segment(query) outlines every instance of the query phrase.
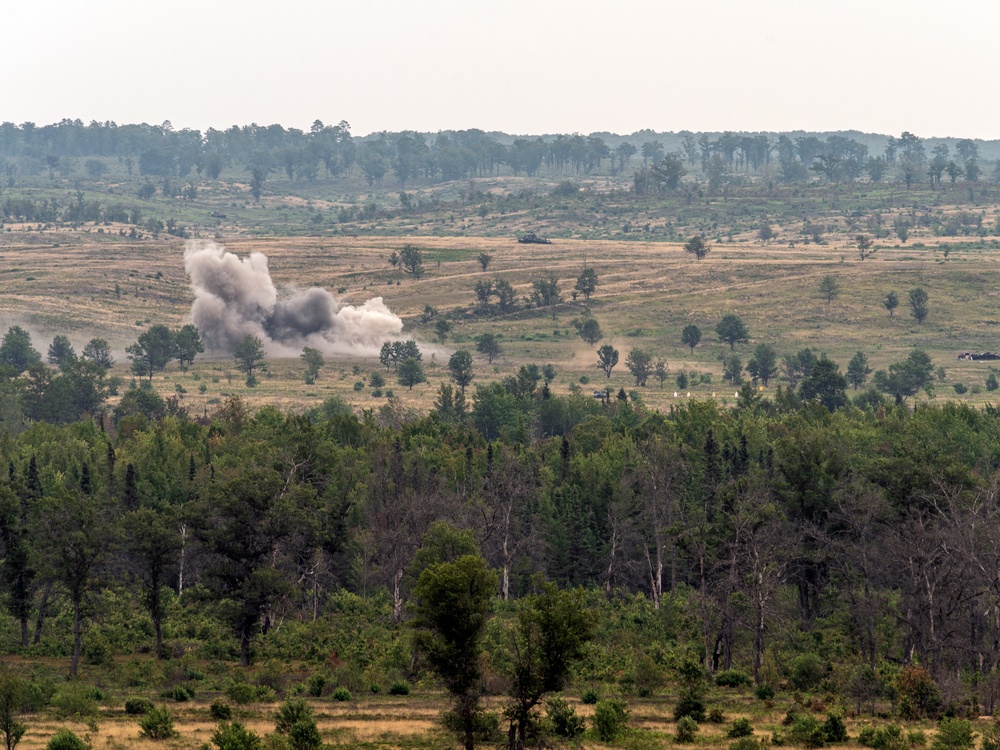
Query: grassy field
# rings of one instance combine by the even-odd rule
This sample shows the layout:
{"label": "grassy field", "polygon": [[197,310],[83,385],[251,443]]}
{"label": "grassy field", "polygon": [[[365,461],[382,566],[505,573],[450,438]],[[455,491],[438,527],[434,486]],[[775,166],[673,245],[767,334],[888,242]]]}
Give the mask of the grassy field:
{"label": "grassy field", "polygon": [[[681,370],[712,374],[712,382],[689,388],[693,397],[733,398],[733,387],[721,383],[721,357],[729,347],[715,339],[714,326],[725,312],[738,313],[750,329],[751,342],[736,347],[745,364],[755,343],[768,342],[784,355],[809,347],[839,362],[843,370],[854,352],[863,350],[876,370],[904,357],[912,347],[922,347],[944,371],[932,398],[959,398],[952,387],[959,382],[971,389],[962,398],[981,403],[990,396],[983,387],[991,363],[956,360],[959,352],[998,349],[1000,256],[971,240],[964,248],[951,243],[946,254],[935,246],[906,247],[887,243],[863,263],[849,240],[806,245],[736,242],[719,244],[699,263],[676,242],[560,240],[550,245],[521,245],[508,238],[460,237],[339,237],[257,238],[236,235],[222,241],[226,248],[241,255],[257,251],[269,256],[272,278],[281,289],[323,286],[350,305],[378,295],[405,321],[404,335],[420,341],[429,381],[408,391],[387,374],[388,385],[403,408],[428,409],[447,374],[447,359],[456,348],[474,349],[474,338],[487,330],[502,336],[504,355],[491,366],[476,355],[476,383],[511,374],[524,363],[552,364],[557,368],[556,392],[566,392],[573,383],[586,390],[605,384],[593,349],[578,337],[570,321],[588,315],[598,319],[606,338],[622,355],[608,385],[639,391],[647,404],[666,409],[675,397],[674,374]],[[183,324],[193,299],[183,268],[183,239],[136,240],[79,231],[7,232],[0,247],[0,313],[4,325],[20,324],[31,330],[36,347],[43,352],[54,334],[66,333],[79,349],[91,336],[107,337],[117,351],[119,374],[127,375],[124,348],[152,323]],[[253,404],[272,403],[282,408],[307,408],[334,394],[363,409],[386,403],[373,397],[365,376],[379,367],[376,357],[330,358],[315,385],[304,384],[302,365],[295,359],[273,361],[257,389],[246,389],[228,356],[208,351],[185,373],[173,364],[153,381],[165,396],[177,392],[191,411],[199,412],[230,394],[246,395]],[[556,306],[485,317],[474,315],[476,281],[501,276],[514,284],[521,304],[531,290],[531,281],[551,275],[558,278],[564,301]],[[652,378],[646,388],[636,389],[623,363],[632,348],[641,348],[666,362],[671,374],[662,390]],[[423,249],[426,275],[418,280],[395,271],[386,258],[408,241]],[[599,285],[589,303],[570,299],[575,278],[588,265],[598,271]],[[930,313],[922,325],[909,315],[907,291],[919,286],[928,292]],[[433,322],[422,322],[421,313],[428,304],[454,324],[444,345],[434,341]],[[701,344],[692,352],[679,341],[682,328],[693,322],[704,332]],[[830,303],[819,293],[819,280],[828,275],[838,279],[840,294]],[[881,301],[894,290],[902,302],[891,319]],[[494,257],[485,274],[475,257],[484,251]]]}

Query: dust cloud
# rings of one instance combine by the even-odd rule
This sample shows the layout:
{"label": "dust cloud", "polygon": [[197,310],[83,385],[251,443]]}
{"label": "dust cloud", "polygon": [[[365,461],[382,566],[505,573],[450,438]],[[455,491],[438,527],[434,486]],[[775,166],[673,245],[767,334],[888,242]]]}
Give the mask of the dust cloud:
{"label": "dust cloud", "polygon": [[271,278],[266,255],[256,252],[243,259],[214,243],[192,242],[187,245],[184,256],[185,267],[195,296],[191,312],[192,319],[208,348],[230,352],[248,333],[261,339],[268,354],[272,356],[293,356],[299,354],[304,346],[310,346],[328,354],[375,355],[384,341],[396,337],[402,330],[402,321],[377,296],[358,306],[342,305],[326,290],[315,287],[280,295]]}

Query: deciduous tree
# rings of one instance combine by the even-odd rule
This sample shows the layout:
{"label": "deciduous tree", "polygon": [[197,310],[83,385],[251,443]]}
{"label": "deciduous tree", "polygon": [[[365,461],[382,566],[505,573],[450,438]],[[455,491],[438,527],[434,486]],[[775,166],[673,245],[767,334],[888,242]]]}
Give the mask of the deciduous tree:
{"label": "deciduous tree", "polygon": [[597,353],[598,357],[598,366],[606,375],[609,380],[613,369],[619,363],[619,351],[610,345],[604,345],[598,349]]}

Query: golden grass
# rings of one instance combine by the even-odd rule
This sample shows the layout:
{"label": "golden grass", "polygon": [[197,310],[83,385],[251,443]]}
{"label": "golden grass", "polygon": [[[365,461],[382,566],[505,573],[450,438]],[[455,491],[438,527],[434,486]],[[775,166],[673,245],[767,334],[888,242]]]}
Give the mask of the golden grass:
{"label": "golden grass", "polygon": [[[273,279],[280,288],[324,286],[345,303],[356,304],[378,295],[405,320],[404,334],[420,340],[430,381],[410,391],[385,378],[404,409],[425,410],[432,406],[439,384],[447,381],[447,357],[458,347],[473,349],[475,336],[488,330],[504,337],[504,355],[491,367],[476,356],[477,383],[512,374],[524,363],[555,364],[559,375],[553,390],[563,394],[584,375],[591,380],[583,392],[605,385],[593,349],[577,338],[569,321],[588,314],[596,318],[622,358],[608,386],[634,389],[623,362],[631,348],[645,348],[666,362],[672,374],[662,391],[653,379],[641,392],[647,403],[661,409],[675,402],[673,376],[679,369],[713,373],[713,384],[688,388],[695,397],[733,400],[732,387],[720,384],[720,358],[729,348],[715,341],[713,327],[724,312],[737,312],[749,326],[754,342],[772,343],[783,355],[810,346],[845,366],[855,351],[865,351],[873,368],[883,368],[919,345],[948,370],[935,398],[956,398],[951,384],[983,385],[989,363],[957,361],[959,351],[998,348],[1000,265],[997,256],[980,250],[951,251],[947,260],[932,248],[882,247],[874,257],[861,263],[850,245],[766,246],[751,242],[719,245],[700,263],[672,243],[561,240],[551,245],[520,245],[508,238],[436,237],[232,238],[222,241],[226,248],[242,255],[256,251],[267,254]],[[186,321],[192,298],[182,266],[183,240],[133,242],[114,236],[52,231],[43,233],[6,233],[0,248],[0,323],[27,325],[42,352],[55,333],[66,333],[78,348],[93,335],[108,338],[119,352],[119,374],[128,374],[123,349],[153,322],[177,326]],[[379,366],[375,358],[330,358],[315,386],[305,386],[297,359],[275,361],[256,389],[245,389],[229,358],[208,353],[186,374],[173,366],[153,379],[159,391],[170,396],[178,383],[186,390],[182,404],[200,414],[230,393],[246,396],[255,407],[268,402],[282,409],[308,408],[335,394],[360,408],[376,408],[386,403],[352,387]],[[558,277],[565,300],[553,319],[548,310],[530,310],[488,319],[471,316],[474,282],[500,275],[512,281],[520,298],[530,294],[531,281],[551,273]],[[400,275],[386,261],[390,252],[409,242],[423,248],[427,273],[421,280]],[[451,317],[455,328],[443,347],[433,342],[433,328],[418,319],[426,304]],[[575,279],[585,264],[597,270],[601,284],[589,303],[569,299]],[[908,314],[907,291],[921,285],[930,295],[930,316],[918,326]],[[680,330],[690,322],[702,327],[703,341],[693,354],[679,342]],[[820,278],[836,275],[842,291],[828,304],[817,291]],[[881,302],[892,289],[902,302],[891,320]],[[482,251],[494,256],[485,274],[475,258]],[[753,347],[737,347],[745,363]],[[986,392],[965,399],[985,401]]]}

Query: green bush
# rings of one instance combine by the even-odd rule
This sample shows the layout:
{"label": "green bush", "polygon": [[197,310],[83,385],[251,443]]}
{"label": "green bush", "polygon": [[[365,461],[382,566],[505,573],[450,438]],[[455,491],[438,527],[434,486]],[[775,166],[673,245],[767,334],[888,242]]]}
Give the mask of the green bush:
{"label": "green bush", "polygon": [[808,748],[815,748],[824,747],[826,740],[823,725],[813,716],[805,715],[796,716],[788,732],[788,736],[792,743]]}
{"label": "green bush", "polygon": [[761,683],[754,688],[754,696],[760,700],[766,701],[773,700],[775,696],[775,690],[773,686],[767,683]]}
{"label": "green bush", "polygon": [[232,709],[230,705],[220,700],[215,700],[210,707],[210,716],[217,721],[229,721],[232,716]]}
{"label": "green bush", "polygon": [[1000,721],[995,720],[983,729],[980,746],[980,750],[1000,750]]}
{"label": "green bush", "polygon": [[715,682],[717,686],[735,688],[745,686],[751,684],[751,677],[746,673],[739,670],[725,670],[718,673],[715,678]]}
{"label": "green bush", "polygon": [[248,729],[238,722],[221,724],[211,737],[211,742],[220,750],[264,750],[264,746],[260,736],[253,731]]}
{"label": "green bush", "polygon": [[174,728],[172,715],[165,707],[153,707],[140,723],[142,737],[155,740],[169,739],[173,737],[177,734]]}
{"label": "green bush", "polygon": [[60,718],[76,717],[80,718],[95,717],[99,714],[98,695],[94,688],[81,682],[69,682],[60,686],[52,697],[51,703]]}
{"label": "green bush", "polygon": [[599,740],[603,742],[613,742],[623,733],[628,722],[629,711],[625,702],[619,699],[607,699],[596,702],[593,720],[593,729]]}
{"label": "green bush", "polygon": [[858,743],[863,746],[868,747],[872,747],[873,738],[876,730],[874,726],[870,724],[865,724],[860,727],[858,737]]}
{"label": "green bush", "polygon": [[[908,745],[912,748],[921,748],[926,746],[927,740],[925,733],[919,729],[908,730],[906,737]],[[981,746],[981,750],[997,750],[997,748],[987,748],[986,744],[985,732]]]}
{"label": "green bush", "polygon": [[991,392],[1000,389],[1000,383],[997,378],[995,373],[991,372],[985,381],[986,389]]}
{"label": "green bush", "polygon": [[961,395],[965,394],[968,390],[967,386],[962,383],[954,383],[953,387],[956,394]]}
{"label": "green bush", "polygon": [[47,750],[89,750],[88,746],[82,739],[69,729],[65,728],[61,728],[51,737],[46,746]]}
{"label": "green bush", "polygon": [[233,682],[225,690],[226,697],[235,704],[240,705],[244,705],[252,703],[257,700],[257,690],[255,686],[240,682]]}
{"label": "green bush", "polygon": [[392,683],[389,689],[389,695],[404,696],[410,694],[410,686],[406,681],[398,680]]}
{"label": "green bush", "polygon": [[699,729],[698,722],[686,715],[680,718],[676,723],[676,742],[684,744],[688,744],[694,742],[697,733]]}
{"label": "green bush", "polygon": [[716,707],[710,710],[708,714],[707,721],[714,724],[723,724],[726,720],[724,712],[720,708]]}
{"label": "green bush", "polygon": [[575,740],[582,736],[585,729],[585,721],[568,702],[560,698],[552,698],[547,701],[546,710],[547,716],[552,727],[553,734],[566,739]]}
{"label": "green bush", "polygon": [[733,739],[750,736],[754,735],[754,730],[752,722],[746,718],[737,718],[733,723],[727,734],[728,737]]}
{"label": "green bush", "polygon": [[766,740],[762,739],[758,741],[755,737],[748,736],[739,738],[729,746],[729,750],[766,750],[767,743]]}
{"label": "green bush", "polygon": [[890,724],[875,729],[872,733],[868,745],[876,750],[905,750],[907,744],[904,738],[902,729],[897,725]]}
{"label": "green bush", "polygon": [[306,692],[313,697],[321,697],[327,681],[325,676],[321,674],[314,674],[307,679],[306,686]]}
{"label": "green bush", "polygon": [[292,698],[283,702],[276,713],[275,718],[275,731],[282,734],[288,734],[293,726],[298,722],[304,720],[312,720],[313,716],[312,710],[305,700],[298,698]]}
{"label": "green bush", "polygon": [[827,719],[823,725],[823,731],[827,742],[833,744],[847,742],[849,739],[845,722],[842,715],[838,712],[832,712],[827,714]]}
{"label": "green bush", "polygon": [[352,698],[351,694],[347,688],[343,687],[338,687],[333,693],[333,698],[336,700],[341,702],[350,701]]}
{"label": "green bush", "polygon": [[940,723],[938,730],[931,744],[932,750],[969,750],[974,747],[976,734],[973,730],[971,722],[967,720],[955,718],[944,718]]}
{"label": "green bush", "polygon": [[129,698],[125,700],[124,708],[126,715],[144,715],[153,709],[153,704],[149,699],[135,697],[137,698]]}
{"label": "green bush", "polygon": [[815,689],[821,681],[825,673],[825,665],[819,657],[813,654],[804,654],[797,657],[793,663],[789,680],[794,688],[801,691],[809,691]]}
{"label": "green bush", "polygon": [[589,688],[584,690],[581,696],[581,702],[586,705],[595,705],[598,701],[599,697],[595,689]]}
{"label": "green bush", "polygon": [[288,733],[290,744],[293,750],[318,750],[322,745],[322,739],[315,720],[311,716],[301,719],[292,725]]}

